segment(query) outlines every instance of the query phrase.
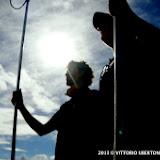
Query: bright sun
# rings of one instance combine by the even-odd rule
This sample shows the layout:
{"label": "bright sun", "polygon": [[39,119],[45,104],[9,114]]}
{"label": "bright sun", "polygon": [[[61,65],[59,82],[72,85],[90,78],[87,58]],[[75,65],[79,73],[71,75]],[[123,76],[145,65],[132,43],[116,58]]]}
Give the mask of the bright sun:
{"label": "bright sun", "polygon": [[57,66],[63,67],[61,66],[66,66],[70,60],[74,59],[75,55],[74,42],[73,44],[72,40],[67,34],[63,33],[53,33],[44,36],[39,39],[38,46],[40,53],[40,55],[46,65],[55,66],[59,67]]}

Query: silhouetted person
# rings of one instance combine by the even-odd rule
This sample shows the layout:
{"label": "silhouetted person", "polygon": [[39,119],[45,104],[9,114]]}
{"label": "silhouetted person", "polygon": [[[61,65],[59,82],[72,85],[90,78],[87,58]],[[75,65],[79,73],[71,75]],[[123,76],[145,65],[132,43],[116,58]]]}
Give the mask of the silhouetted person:
{"label": "silhouetted person", "polygon": [[[118,84],[121,89],[121,93],[123,97],[119,94],[118,96],[122,98],[121,105],[118,109],[118,113],[117,140],[118,140],[117,149],[159,149],[160,145],[160,141],[159,134],[160,136],[159,124],[160,120],[159,113],[159,91],[160,87],[159,68],[160,70],[158,55],[160,51],[159,46],[160,30],[137,16],[130,8],[125,0],[109,0],[109,9],[111,14],[109,14],[98,12],[95,13],[93,19],[93,24],[98,31],[100,31],[102,37],[101,38],[109,47],[113,48],[113,17],[111,16],[116,16],[118,29],[117,33],[117,40],[119,57],[122,59],[119,62],[120,65],[119,80]],[[113,101],[114,85],[113,81],[114,77],[114,67],[113,65],[114,61],[110,61],[112,62],[104,68],[104,72],[101,78],[101,82],[100,90],[104,95],[106,94],[111,101],[111,108],[113,105]],[[113,139],[113,135],[111,138]]]}
{"label": "silhouetted person", "polygon": [[55,160],[62,160],[66,159],[71,160],[93,159],[96,158],[98,150],[97,149],[97,135],[99,128],[98,119],[97,119],[99,107],[97,103],[97,95],[96,91],[91,91],[88,87],[92,84],[93,73],[89,65],[82,61],[79,62],[71,61],[68,65],[66,76],[67,85],[71,87],[67,91],[67,95],[71,97],[71,99],[62,105],[60,108],[46,124],[42,124],[33,117],[27,110],[23,103],[23,99],[22,97],[21,90],[14,92],[13,93],[12,103],[17,105],[24,118],[31,128],[37,132],[41,136],[53,131],[56,130],[58,131],[56,147],[55,154]]}

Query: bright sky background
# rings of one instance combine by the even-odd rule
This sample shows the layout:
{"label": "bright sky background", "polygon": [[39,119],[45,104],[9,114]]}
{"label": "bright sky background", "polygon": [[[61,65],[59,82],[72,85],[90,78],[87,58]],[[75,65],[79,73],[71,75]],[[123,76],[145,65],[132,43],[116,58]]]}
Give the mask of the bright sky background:
{"label": "bright sky background", "polygon": [[[20,87],[22,90],[24,98],[24,102],[27,108],[37,119],[43,123],[47,122],[51,116],[55,113],[64,102],[69,99],[65,94],[67,88],[65,80],[66,65],[71,60],[84,60],[91,66],[96,76],[91,87],[94,89],[98,89],[99,77],[101,70],[105,64],[108,64],[109,58],[112,58],[112,50],[104,45],[100,39],[100,34],[93,28],[92,21],[93,14],[97,11],[108,12],[108,0],[64,0],[30,0],[24,50],[21,81]],[[20,10],[14,10],[10,5],[8,0],[0,0],[0,85],[0,160],[10,160],[13,122],[14,109],[10,101],[12,96],[12,91],[14,91],[16,87],[17,72],[19,55],[19,51],[21,38],[25,7]],[[56,131],[43,137],[40,137],[27,126],[20,113],[18,113],[17,140],[16,154],[17,160],[53,160],[56,140]],[[160,0],[127,0],[134,12],[142,18],[160,28]],[[14,6],[19,6],[24,2],[21,0],[13,0]],[[151,54],[156,57],[155,53]]]}

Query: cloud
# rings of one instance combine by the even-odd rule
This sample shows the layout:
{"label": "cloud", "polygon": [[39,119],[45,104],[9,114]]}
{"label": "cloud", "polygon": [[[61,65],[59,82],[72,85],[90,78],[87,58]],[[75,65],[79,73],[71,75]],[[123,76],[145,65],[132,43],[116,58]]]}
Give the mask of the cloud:
{"label": "cloud", "polygon": [[[27,151],[22,149],[16,148],[15,151],[18,152],[27,152]],[[13,150],[11,148],[7,147],[3,147],[3,149],[10,151]]]}
{"label": "cloud", "polygon": [[51,160],[54,160],[55,158],[54,154],[53,156],[50,157]]}
{"label": "cloud", "polygon": [[74,0],[66,1],[60,0],[58,1],[54,1],[52,2],[52,6],[57,8],[58,6],[58,8],[61,7],[64,9],[67,9],[65,10],[73,8],[73,4]]}
{"label": "cloud", "polygon": [[[0,126],[0,134],[3,135],[12,135],[13,123],[13,117],[14,111],[13,109],[5,108],[1,108],[1,112],[0,121],[1,121]],[[37,135],[36,132],[31,129],[25,121],[21,114],[21,113],[18,112],[17,129],[17,135],[20,136]],[[37,118],[41,123],[46,123],[49,119],[49,117],[47,116],[42,116],[41,114],[41,116],[34,114],[32,115]],[[5,139],[0,139],[1,144],[2,142],[5,143]],[[7,144],[7,141],[6,142]]]}
{"label": "cloud", "polygon": [[29,160],[31,159],[27,158],[28,157],[24,154],[23,154],[15,159],[20,160]]}
{"label": "cloud", "polygon": [[[29,74],[24,68],[22,71],[22,80],[21,84],[22,88],[22,93],[24,90],[24,102],[26,102],[26,106],[29,111],[42,123],[46,123],[49,119],[60,106],[59,103],[59,98],[55,96],[52,96],[52,90],[48,89],[48,91],[45,89],[47,88],[45,83],[40,81],[36,80],[35,75],[29,75]],[[0,93],[1,115],[0,120],[1,118],[0,129],[0,134],[3,135],[11,135],[12,133],[14,108],[11,103],[11,99],[12,91],[14,87],[14,83],[16,82],[16,77],[13,73],[6,71],[5,70],[1,64],[0,66],[0,88],[1,92]],[[18,121],[17,134],[20,135],[34,135],[36,134],[26,123],[23,118],[21,114],[18,114]],[[51,115],[49,116],[41,116],[37,114],[37,110],[41,111],[45,113],[49,113]],[[55,89],[55,93],[57,91],[58,93],[57,89]],[[34,86],[34,90],[32,89]]]}
{"label": "cloud", "polygon": [[0,145],[3,144],[9,144],[11,143],[7,140],[6,139],[5,137],[1,137],[0,140]]}
{"label": "cloud", "polygon": [[[49,160],[48,156],[44,154],[37,155],[33,156],[35,157],[29,158],[24,154],[23,154],[15,159],[20,160]],[[52,160],[54,159],[52,158],[51,158]]]}
{"label": "cloud", "polygon": [[6,71],[5,70],[1,64],[0,65],[0,92],[3,91],[9,90],[7,89],[11,86],[12,88],[15,84],[16,80],[15,76],[12,72]]}
{"label": "cloud", "polygon": [[57,133],[59,132],[55,131],[51,133],[50,134],[50,139],[54,141],[58,140],[57,139]]}
{"label": "cloud", "polygon": [[0,121],[1,121],[0,126],[0,134],[3,135],[11,135],[12,133],[12,126],[13,122],[12,124],[13,119],[12,114],[13,116],[13,109],[5,108],[1,108],[1,112]]}
{"label": "cloud", "polygon": [[44,154],[40,154],[42,155],[36,155],[36,156],[31,159],[33,160],[48,160],[48,157]]}
{"label": "cloud", "polygon": [[[22,75],[22,81],[21,85],[22,91],[24,94],[24,101],[26,105],[34,106],[34,108],[38,109],[46,113],[50,113],[50,112],[54,113],[56,109],[57,110],[60,107],[59,102],[59,98],[55,96],[54,95],[53,97],[51,92],[54,90],[49,91],[46,89],[49,82],[47,84],[46,82],[48,81],[39,81],[41,80],[35,77],[36,73],[30,74],[28,73],[30,72],[24,69],[23,68]],[[41,73],[40,76],[44,77],[43,73],[42,75]],[[55,91],[57,90],[55,87]],[[49,85],[48,87],[50,87]]]}

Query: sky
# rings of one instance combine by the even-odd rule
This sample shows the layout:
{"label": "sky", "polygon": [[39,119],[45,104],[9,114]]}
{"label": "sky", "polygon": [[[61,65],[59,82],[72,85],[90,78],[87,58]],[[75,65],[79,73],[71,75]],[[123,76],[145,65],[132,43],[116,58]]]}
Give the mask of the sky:
{"label": "sky", "polygon": [[[27,26],[26,30],[24,46],[22,66],[20,85],[23,95],[24,103],[26,107],[33,116],[43,124],[47,122],[65,101],[70,100],[65,94],[67,89],[65,76],[67,63],[71,60],[84,60],[89,64],[93,71],[95,76],[91,89],[99,89],[99,75],[104,65],[108,64],[109,59],[113,57],[112,49],[104,45],[104,44],[101,40],[100,35],[93,26],[92,22],[93,14],[97,11],[109,13],[108,8],[108,0],[80,0],[82,1],[68,0],[63,1],[61,0],[30,0],[28,14]],[[20,47],[25,8],[25,7],[19,10],[12,9],[8,0],[0,0],[0,85],[0,160],[10,160],[13,123],[14,108],[11,103],[12,92],[16,89],[17,75]],[[20,112],[18,112],[17,136],[16,147],[16,160],[54,160],[54,153],[56,142],[56,138],[57,132],[55,131],[47,135],[40,137],[26,124]],[[127,0],[132,10],[140,17],[157,27],[160,28],[160,4],[159,0]],[[20,0],[12,0],[13,5],[17,7],[21,5],[24,1]],[[151,55],[152,59],[155,55]]]}

